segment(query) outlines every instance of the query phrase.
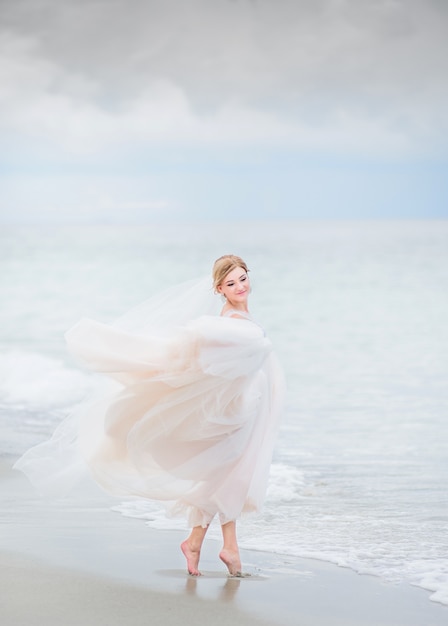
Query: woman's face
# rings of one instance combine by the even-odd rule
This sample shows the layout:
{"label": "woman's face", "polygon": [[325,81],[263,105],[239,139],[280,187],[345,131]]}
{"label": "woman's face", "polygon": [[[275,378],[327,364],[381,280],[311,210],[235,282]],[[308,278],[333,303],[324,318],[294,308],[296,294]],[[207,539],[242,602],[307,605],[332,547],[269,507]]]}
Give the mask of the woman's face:
{"label": "woman's face", "polygon": [[225,296],[228,302],[233,305],[246,303],[250,290],[250,284],[247,272],[242,267],[238,267],[229,272],[221,284],[217,287],[217,291]]}

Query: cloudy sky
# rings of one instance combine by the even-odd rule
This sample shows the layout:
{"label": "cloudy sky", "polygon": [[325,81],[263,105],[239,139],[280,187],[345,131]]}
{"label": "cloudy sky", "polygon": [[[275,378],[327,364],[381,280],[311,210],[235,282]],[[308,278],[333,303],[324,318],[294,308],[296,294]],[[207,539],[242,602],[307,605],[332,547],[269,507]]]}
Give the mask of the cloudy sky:
{"label": "cloudy sky", "polygon": [[295,218],[448,217],[448,1],[439,0],[0,0],[0,212],[2,221],[68,220],[133,221],[164,218],[197,219]]}

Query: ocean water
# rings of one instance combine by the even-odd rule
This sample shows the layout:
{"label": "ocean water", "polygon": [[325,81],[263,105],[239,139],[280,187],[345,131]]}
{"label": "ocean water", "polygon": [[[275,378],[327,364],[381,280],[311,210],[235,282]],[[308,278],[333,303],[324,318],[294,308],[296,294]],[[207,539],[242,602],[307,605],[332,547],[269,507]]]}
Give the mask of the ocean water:
{"label": "ocean water", "polygon": [[[276,447],[264,515],[242,520],[239,533],[242,547],[326,560],[394,582],[406,582],[429,590],[431,599],[448,605],[448,221],[284,222],[235,222],[230,223],[3,227],[0,236],[0,455],[14,461],[26,448],[47,438],[61,419],[97,385],[97,380],[78,368],[66,352],[62,333],[84,315],[107,322],[165,287],[207,273],[216,257],[229,252],[240,254],[250,264],[253,289],[251,310],[270,335],[287,375],[288,401]],[[166,528],[180,524],[166,519],[156,503],[116,502],[119,513],[144,518],[149,525]]]}

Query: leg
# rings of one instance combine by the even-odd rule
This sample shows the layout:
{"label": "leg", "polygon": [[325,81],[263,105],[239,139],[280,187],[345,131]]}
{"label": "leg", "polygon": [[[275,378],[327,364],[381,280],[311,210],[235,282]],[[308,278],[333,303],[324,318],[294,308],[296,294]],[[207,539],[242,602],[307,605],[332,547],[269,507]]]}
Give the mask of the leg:
{"label": "leg", "polygon": [[200,576],[201,574],[198,569],[201,547],[208,528],[208,527],[197,526],[192,529],[190,535],[181,545],[181,549],[187,561],[187,567],[189,575]]}
{"label": "leg", "polygon": [[226,523],[221,526],[223,538],[223,548],[219,554],[220,558],[226,565],[231,576],[242,576],[241,569],[241,563],[237,541],[236,532],[236,521],[232,521]]}

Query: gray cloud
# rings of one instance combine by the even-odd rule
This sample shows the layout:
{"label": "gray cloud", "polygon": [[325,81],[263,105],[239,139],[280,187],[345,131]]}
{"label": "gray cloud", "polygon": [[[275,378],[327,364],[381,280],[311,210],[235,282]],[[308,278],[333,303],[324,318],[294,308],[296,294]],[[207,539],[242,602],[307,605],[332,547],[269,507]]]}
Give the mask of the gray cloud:
{"label": "gray cloud", "polygon": [[[308,145],[315,140],[306,137],[314,133],[317,148],[322,144],[321,132],[338,142],[342,136],[365,134],[365,142],[374,141],[375,135],[390,134],[391,144],[406,150],[416,145],[425,150],[445,148],[446,143],[448,96],[448,48],[446,3],[429,0],[208,0],[177,1],[73,0],[3,0],[0,10],[2,29],[11,63],[6,75],[14,74],[18,55],[32,70],[31,83],[36,80],[42,109],[54,110],[56,96],[59,113],[66,106],[68,116],[80,107],[88,118],[91,106],[97,107],[92,124],[104,128],[105,136],[113,120],[98,120],[99,114],[129,114],[123,128],[135,114],[134,108],[145,109],[155,101],[159,108],[149,109],[155,117],[170,101],[183,119],[189,112],[206,123],[228,106],[244,109],[236,117],[246,129],[252,113],[262,116],[256,122],[270,128],[267,138],[292,136]],[[215,133],[189,122],[172,127],[180,137]],[[33,91],[26,80],[11,97],[11,110],[17,110],[14,100],[33,99]],[[222,125],[226,134],[233,117]],[[137,133],[143,132],[141,123],[136,125]],[[30,118],[29,106],[22,117]]]}

